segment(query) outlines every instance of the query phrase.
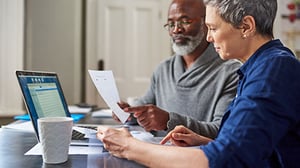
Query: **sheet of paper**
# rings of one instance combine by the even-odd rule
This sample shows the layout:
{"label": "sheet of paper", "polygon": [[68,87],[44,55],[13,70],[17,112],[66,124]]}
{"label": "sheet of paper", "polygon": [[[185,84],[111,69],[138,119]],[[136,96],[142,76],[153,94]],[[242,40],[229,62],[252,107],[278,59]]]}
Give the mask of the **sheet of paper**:
{"label": "sheet of paper", "polygon": [[[103,151],[103,147],[95,146],[73,146],[71,145],[69,149],[69,155],[80,155],[97,154],[101,154]],[[42,148],[40,143],[37,144],[27,152],[23,155],[42,155]]]}
{"label": "sheet of paper", "polygon": [[[94,141],[96,137],[95,132],[96,131],[87,132],[84,130],[80,130],[83,132],[87,133],[89,140],[89,146],[86,145],[86,143],[82,144],[80,142],[78,143],[75,142],[71,143],[69,150],[69,155],[83,155],[96,154],[100,154],[104,152],[103,149],[102,143],[97,142],[97,143]],[[133,137],[142,141],[155,144],[159,144],[163,137],[154,137],[150,132],[146,132],[142,127],[138,126],[127,126],[130,131],[130,132]],[[38,143],[27,152],[23,155],[42,155],[42,152],[41,145]],[[118,128],[124,127],[124,125],[102,125],[103,127],[107,127]],[[169,141],[164,145],[172,145]]]}
{"label": "sheet of paper", "polygon": [[120,102],[119,94],[117,89],[114,77],[112,71],[103,71],[89,70],[89,73],[93,82],[102,98],[103,98],[105,102],[111,110],[115,113],[122,123],[125,123],[127,120],[130,114],[125,112],[121,109],[117,103]]}
{"label": "sheet of paper", "polygon": [[15,123],[2,126],[2,128],[10,129],[14,129],[27,132],[34,132],[34,129],[31,122],[29,121],[24,121],[26,122]]}

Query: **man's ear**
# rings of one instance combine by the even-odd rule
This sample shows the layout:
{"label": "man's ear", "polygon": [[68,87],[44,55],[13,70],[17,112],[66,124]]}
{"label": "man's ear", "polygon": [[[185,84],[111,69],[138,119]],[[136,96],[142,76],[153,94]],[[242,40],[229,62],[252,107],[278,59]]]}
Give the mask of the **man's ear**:
{"label": "man's ear", "polygon": [[255,34],[256,27],[255,18],[254,20],[253,16],[248,16],[250,15],[246,16],[245,16],[242,21],[242,23],[240,27],[242,32],[241,32],[243,37],[247,37],[251,36]]}

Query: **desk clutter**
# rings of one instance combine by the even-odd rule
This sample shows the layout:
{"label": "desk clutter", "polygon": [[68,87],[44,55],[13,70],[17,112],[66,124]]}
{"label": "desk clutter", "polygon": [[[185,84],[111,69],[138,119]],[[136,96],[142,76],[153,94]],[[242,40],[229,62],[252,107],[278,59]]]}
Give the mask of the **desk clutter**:
{"label": "desk clutter", "polygon": [[[27,114],[23,114],[25,115],[19,115],[14,117],[15,120],[21,120],[30,121],[30,116]],[[71,114],[72,119],[73,117],[74,122],[76,122],[85,117],[85,115],[83,114]]]}
{"label": "desk clutter", "polygon": [[[92,105],[87,105],[83,106],[82,104],[78,105],[77,104],[75,105],[70,105],[69,104],[68,109],[71,114],[71,118],[72,117],[75,123],[81,119],[85,117],[86,114],[91,113],[92,115],[92,117],[101,118],[108,118],[112,117],[112,110],[108,109],[97,109],[96,106]],[[15,121],[16,120],[21,120],[30,121],[30,116],[27,114],[23,114],[25,115],[18,115],[13,117]]]}
{"label": "desk clutter", "polygon": [[[1,147],[0,154],[0,167],[7,168],[29,167],[32,168],[56,168],[69,168],[98,167],[105,167],[124,168],[128,167],[133,168],[145,168],[145,167],[135,162],[111,156],[109,152],[104,152],[102,146],[92,146],[88,147],[84,146],[70,146],[69,151],[68,161],[64,163],[58,164],[48,164],[44,163],[41,154],[41,146],[37,142],[33,132],[27,132],[4,128],[0,128],[0,143]],[[23,121],[23,122],[31,124],[29,121]],[[32,148],[36,146],[35,150]]]}

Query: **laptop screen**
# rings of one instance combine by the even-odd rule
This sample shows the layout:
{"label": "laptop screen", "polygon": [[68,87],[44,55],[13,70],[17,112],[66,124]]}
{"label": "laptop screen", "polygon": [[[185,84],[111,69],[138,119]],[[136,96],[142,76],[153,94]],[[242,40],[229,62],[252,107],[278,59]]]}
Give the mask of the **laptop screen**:
{"label": "laptop screen", "polygon": [[46,72],[21,71],[20,71],[15,71],[23,94],[24,99],[27,109],[33,123],[35,131],[38,137],[37,122],[37,118],[48,117],[61,117],[66,116],[70,117],[71,116],[68,110],[68,107],[60,84],[56,73]]}

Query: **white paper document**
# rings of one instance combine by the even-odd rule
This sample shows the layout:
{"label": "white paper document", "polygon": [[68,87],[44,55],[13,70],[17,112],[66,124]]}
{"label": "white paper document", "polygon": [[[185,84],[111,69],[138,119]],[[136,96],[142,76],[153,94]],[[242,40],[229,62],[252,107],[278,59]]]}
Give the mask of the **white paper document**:
{"label": "white paper document", "polygon": [[[95,146],[73,146],[71,145],[69,149],[69,155],[82,155],[95,154],[99,154],[103,152],[103,147]],[[23,155],[42,155],[42,147],[40,143],[37,143],[36,145]]]}
{"label": "white paper document", "polygon": [[34,129],[31,122],[29,121],[24,121],[26,122],[15,123],[2,126],[2,128],[10,129],[14,129],[27,132],[31,132],[34,133]]}
{"label": "white paper document", "polygon": [[[97,143],[95,142],[94,144],[94,139],[96,139],[96,131],[89,131],[85,130],[82,128],[74,126],[76,130],[86,134],[86,138],[89,138],[89,144],[80,144],[80,142],[76,143],[72,142],[69,149],[69,155],[84,155],[95,154],[99,154],[103,153],[103,144],[98,142]],[[138,126],[130,126],[127,128],[131,131],[130,132],[133,137],[142,141],[155,144],[159,144],[163,137],[154,137],[150,132],[146,132],[142,127]],[[42,155],[42,152],[41,145],[38,143],[27,152],[23,155]],[[124,125],[113,125],[111,126],[107,125],[107,127],[118,128],[124,127]],[[164,145],[172,145],[169,141]]]}
{"label": "white paper document", "polygon": [[117,89],[114,77],[112,71],[103,71],[89,70],[89,73],[93,82],[102,98],[103,98],[105,102],[111,110],[115,113],[122,123],[125,123],[127,120],[130,114],[125,112],[121,109],[117,103],[120,102],[119,94]]}

